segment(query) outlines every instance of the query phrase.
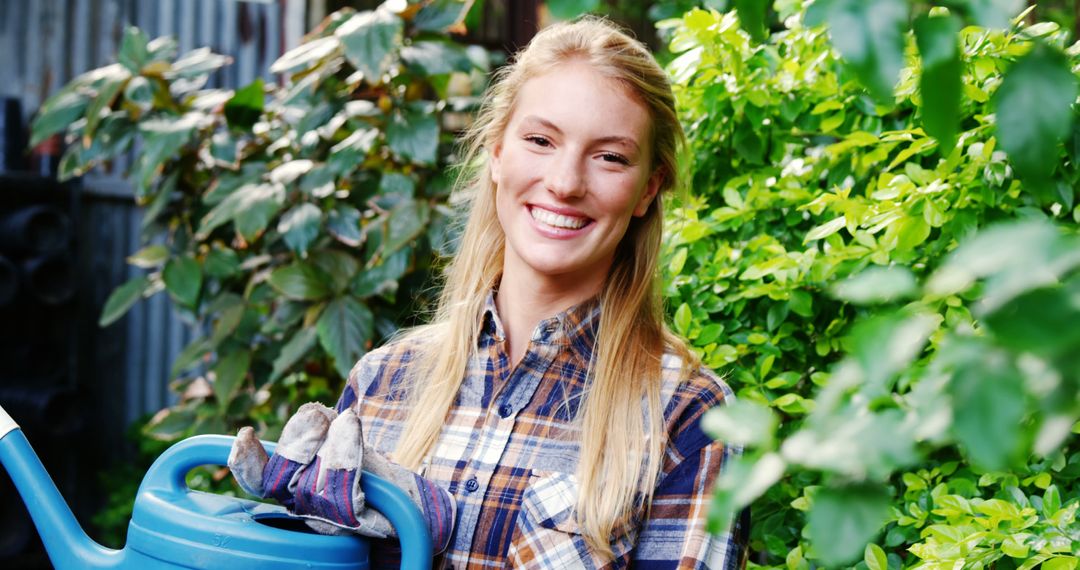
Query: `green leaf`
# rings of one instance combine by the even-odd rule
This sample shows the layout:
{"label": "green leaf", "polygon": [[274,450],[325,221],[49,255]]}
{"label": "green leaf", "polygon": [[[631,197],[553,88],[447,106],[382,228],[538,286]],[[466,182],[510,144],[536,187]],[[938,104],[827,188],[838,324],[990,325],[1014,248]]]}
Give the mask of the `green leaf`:
{"label": "green leaf", "polygon": [[213,369],[215,376],[213,384],[214,392],[220,407],[224,409],[236,394],[244,380],[250,367],[252,353],[248,350],[235,350],[222,356]]}
{"label": "green leaf", "polygon": [[[415,179],[404,174],[393,172],[383,173],[379,183],[379,195],[380,203],[388,203],[392,205],[398,203],[401,198],[414,198],[416,189],[416,183]],[[392,197],[394,200],[386,200],[387,197]]]}
{"label": "green leaf", "polygon": [[320,344],[333,359],[337,371],[343,378],[347,377],[352,367],[369,348],[374,329],[374,317],[369,308],[352,297],[338,297],[329,303],[316,324]]}
{"label": "green leaf", "polygon": [[357,248],[363,242],[364,236],[360,229],[361,212],[354,207],[345,205],[339,205],[328,214],[327,230],[334,238],[346,245]]}
{"label": "green leaf", "polygon": [[281,376],[304,358],[314,347],[317,340],[317,330],[313,327],[301,327],[282,347],[278,355],[273,362],[273,367],[268,382],[276,382]]}
{"label": "green leaf", "polygon": [[833,284],[830,289],[833,296],[841,300],[861,305],[890,302],[909,298],[917,292],[917,285],[914,277],[910,271],[905,268],[897,266],[883,267],[873,266],[845,280]]}
{"label": "green leaf", "polygon": [[599,0],[546,0],[544,3],[552,17],[557,20],[571,20],[583,14],[596,11],[599,6]]}
{"label": "green leaf", "polygon": [[344,46],[346,59],[363,74],[367,82],[373,85],[381,83],[381,77],[396,46],[399,42],[399,36],[404,28],[400,18],[386,10],[358,12],[335,30],[335,34]]}
{"label": "green leaf", "polygon": [[446,74],[456,71],[467,72],[472,68],[472,64],[462,46],[446,41],[418,41],[401,49],[402,60],[411,68],[421,74],[430,76]]}
{"label": "green leaf", "polygon": [[149,60],[149,52],[148,47],[149,39],[143,31],[136,27],[132,26],[128,26],[125,30],[121,42],[121,46],[117,57],[117,61],[132,73],[136,75]]}
{"label": "green leaf", "polygon": [[1015,535],[1006,536],[999,549],[1008,556],[1019,559],[1027,559],[1030,552],[1030,547],[1024,543],[1024,539]]}
{"label": "green leaf", "polygon": [[135,76],[130,79],[124,89],[124,99],[137,107],[144,113],[148,111],[152,108],[154,95],[152,86],[147,78],[142,76]]}
{"label": "green leaf", "polygon": [[142,121],[139,125],[139,131],[142,136],[143,146],[134,166],[137,177],[136,196],[141,197],[146,195],[152,186],[152,181],[158,174],[159,169],[166,160],[178,158],[182,148],[191,141],[203,116],[192,111],[178,118],[161,118]]}
{"label": "green leaf", "polygon": [[124,315],[143,295],[150,286],[150,280],[145,276],[140,275],[131,279],[115,289],[110,295],[104,306],[98,323],[100,327],[107,327]]}
{"label": "green leaf", "polygon": [[888,388],[890,379],[920,354],[931,333],[940,325],[941,317],[935,314],[897,312],[868,319],[860,322],[853,327],[850,337],[855,345],[851,349],[851,354],[859,364],[865,376],[867,383],[873,391],[873,396],[882,395]]}
{"label": "green leaf", "polygon": [[92,138],[102,119],[110,113],[110,109],[117,97],[126,85],[130,78],[126,71],[104,78],[95,83],[96,93],[86,110],[86,124],[83,130],[84,138]]}
{"label": "green leaf", "polygon": [[688,333],[692,320],[692,315],[691,310],[688,304],[684,302],[677,309],[674,316],[674,324],[676,332],[684,336]]}
{"label": "green leaf", "polygon": [[799,290],[794,290],[790,292],[789,306],[793,312],[804,317],[809,317],[813,316],[813,297],[805,291]]}
{"label": "green leaf", "polygon": [[708,513],[707,530],[714,534],[725,532],[733,521],[735,514],[762,495],[784,475],[787,465],[777,453],[767,453],[756,460],[743,456],[732,459],[718,477],[713,501]]}
{"label": "green leaf", "polygon": [[393,112],[386,128],[386,136],[389,147],[396,155],[414,162],[430,165],[436,162],[439,133],[438,117],[432,113],[413,108],[398,109]]}
{"label": "green leaf", "polygon": [[237,300],[236,304],[222,309],[215,323],[212,335],[209,342],[212,347],[217,347],[234,333],[242,321],[246,311],[246,307],[241,298]]}
{"label": "green leaf", "polygon": [[166,62],[175,59],[178,49],[178,44],[176,38],[171,36],[162,36],[149,41],[147,48],[149,62]]}
{"label": "green leaf", "polygon": [[263,78],[256,78],[253,82],[238,91],[225,103],[224,112],[228,126],[233,129],[246,131],[251,129],[259,119],[264,108],[265,95]]}
{"label": "green leaf", "polygon": [[762,0],[735,0],[734,3],[737,10],[742,27],[747,31],[756,42],[763,42],[766,38],[767,31],[766,26],[766,15],[768,3]]}
{"label": "green leaf", "polygon": [[143,433],[152,438],[159,440],[175,440],[189,431],[198,418],[194,408],[181,405],[177,407],[169,408],[154,416],[151,420],[143,429]]}
{"label": "green leaf", "polygon": [[1071,131],[1073,119],[1072,105],[1077,96],[1077,83],[1066,57],[1056,49],[1037,43],[1034,49],[1014,63],[1006,73],[994,97],[994,107],[997,119],[996,128],[1000,147],[1005,151],[1018,174],[1028,182],[1039,188],[1046,184],[1058,162],[1058,149]]}
{"label": "green leaf", "polygon": [[940,297],[968,290],[978,278],[987,278],[979,309],[985,312],[991,312],[1018,295],[1034,289],[1055,284],[1064,273],[1080,266],[1080,244],[1074,239],[1066,239],[1054,225],[1037,219],[997,224],[981,231],[950,254],[943,265],[931,277],[927,285],[927,292]]}
{"label": "green leaf", "polygon": [[1080,329],[1077,325],[1080,320],[1080,278],[1074,278],[1069,287],[1055,286],[1037,289],[1021,294],[999,308],[985,315],[985,323],[1003,346],[1017,350],[1046,354],[1067,354],[1080,344]]}
{"label": "green leaf", "polygon": [[967,0],[968,7],[977,24],[981,27],[1003,29],[1010,27],[1010,20],[1022,10],[1025,4],[1024,0]]}
{"label": "green leaf", "polygon": [[188,78],[193,78],[213,72],[232,62],[230,57],[214,53],[207,47],[203,47],[192,50],[173,63],[171,68],[165,75],[167,79]]}
{"label": "green leaf", "polygon": [[751,164],[758,165],[763,164],[765,149],[765,143],[761,136],[756,132],[752,126],[745,122],[741,122],[736,129],[733,138],[733,145],[741,157]]}
{"label": "green leaf", "polygon": [[387,233],[383,243],[382,255],[387,257],[422,234],[429,218],[429,208],[425,200],[408,200],[397,206],[390,212],[386,222]]}
{"label": "green leaf", "polygon": [[397,288],[397,282],[408,269],[411,255],[409,248],[402,248],[388,258],[383,259],[379,264],[361,271],[357,275],[352,291],[355,296],[363,298],[375,295],[394,292]]}
{"label": "green leaf", "polygon": [[918,48],[922,59],[922,73],[920,79],[921,111],[924,130],[938,141],[941,154],[946,155],[954,148],[960,121],[962,81],[962,66],[957,39],[960,25],[953,16],[931,17],[923,16],[914,23]]}
{"label": "green leaf", "polygon": [[424,4],[411,22],[416,29],[426,31],[442,31],[460,22],[464,19],[466,11],[471,3],[464,0],[436,0]]}
{"label": "green leaf", "polygon": [[149,198],[149,203],[143,212],[143,218],[140,225],[141,229],[144,234],[158,222],[160,216],[165,209],[171,202],[180,175],[180,171],[174,171],[168,175],[158,183],[156,191]]}
{"label": "green leaf", "polygon": [[1061,508],[1061,502],[1060,491],[1056,485],[1050,485],[1046,490],[1043,497],[1043,506],[1042,508],[1044,517],[1049,518],[1053,517]]}
{"label": "green leaf", "polygon": [[241,187],[228,196],[203,217],[196,235],[196,239],[205,240],[214,229],[235,219],[236,230],[249,241],[253,241],[263,231],[270,220],[282,206],[285,198],[283,188],[276,184],[248,184]]}
{"label": "green leaf", "polygon": [[846,226],[845,216],[840,216],[825,223],[815,227],[809,231],[804,239],[803,243],[824,238],[837,232]]}
{"label": "green leaf", "polygon": [[1075,570],[1080,560],[1076,556],[1058,555],[1045,561],[1040,568],[1043,570]]}
{"label": "green leaf", "polygon": [[165,286],[171,297],[178,303],[186,307],[192,308],[196,307],[203,280],[201,268],[197,260],[189,256],[171,258],[165,265],[162,275]]}
{"label": "green leaf", "polygon": [[290,249],[302,257],[306,256],[308,248],[313,241],[318,237],[322,216],[321,210],[315,205],[308,203],[304,203],[295,207],[283,215],[278,225],[277,231],[281,233],[286,244]]}
{"label": "green leaf", "polygon": [[128,263],[137,267],[144,268],[154,268],[159,266],[166,262],[169,256],[169,251],[167,247],[160,244],[145,247],[127,258]]}
{"label": "green leaf", "polygon": [[[907,3],[890,0],[831,0],[819,9],[827,20],[833,45],[873,97],[883,103],[893,101],[893,89],[904,63],[904,29],[907,23]],[[808,24],[813,21],[808,13]]]}
{"label": "green leaf", "polygon": [[953,432],[974,463],[988,470],[1003,470],[1012,459],[1018,456],[1023,439],[1020,427],[1025,414],[1025,396],[1022,377],[1005,354],[974,342],[970,342],[955,351],[961,356],[956,358],[955,371],[949,385],[953,406]]}
{"label": "green leaf", "polygon": [[176,378],[183,372],[201,361],[204,356],[211,351],[211,347],[206,338],[202,337],[197,337],[190,342],[175,358],[172,364],[170,372],[170,378]]}
{"label": "green leaf", "polygon": [[701,418],[701,429],[714,438],[728,444],[748,446],[771,446],[779,420],[770,408],[750,400],[739,399],[724,406],[714,407]]}
{"label": "green leaf", "polygon": [[867,545],[864,554],[864,560],[869,570],[889,570],[887,555],[880,546],[871,543]]}
{"label": "green leaf", "polygon": [[231,276],[239,269],[239,257],[235,251],[231,249],[220,247],[212,247],[205,257],[204,264],[204,271],[209,276],[219,278],[226,278]]}
{"label": "green leaf", "polygon": [[290,265],[277,268],[270,275],[268,282],[275,290],[290,299],[311,301],[324,298],[330,293],[329,278],[312,265],[298,262]]}
{"label": "green leaf", "polygon": [[44,103],[32,123],[30,147],[36,146],[53,134],[64,131],[70,124],[82,117],[90,101],[90,97],[81,92],[62,90]]}
{"label": "green leaf", "polygon": [[286,73],[305,68],[309,68],[336,52],[341,45],[340,40],[334,36],[328,36],[308,41],[286,52],[273,63],[270,68],[270,73]]}
{"label": "green leaf", "polygon": [[879,531],[888,518],[890,501],[887,491],[879,485],[864,484],[835,488],[826,488],[819,491],[814,497],[808,517],[807,533],[821,562],[827,566],[836,566],[854,561],[863,553],[866,545]]}
{"label": "green leaf", "polygon": [[341,250],[322,249],[312,253],[311,260],[320,270],[331,278],[334,294],[342,294],[359,271],[359,261],[352,255]]}

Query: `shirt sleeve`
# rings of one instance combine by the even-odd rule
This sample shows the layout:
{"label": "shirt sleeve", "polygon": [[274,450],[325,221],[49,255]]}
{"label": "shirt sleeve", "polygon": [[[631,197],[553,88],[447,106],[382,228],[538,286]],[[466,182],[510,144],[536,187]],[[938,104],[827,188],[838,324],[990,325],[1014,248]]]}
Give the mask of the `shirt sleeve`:
{"label": "shirt sleeve", "polygon": [[673,436],[661,481],[656,489],[648,516],[642,525],[632,567],[650,570],[671,569],[695,569],[734,570],[745,566],[745,540],[738,516],[727,525],[728,532],[714,536],[705,529],[717,477],[728,464],[741,453],[741,448],[715,441],[700,429],[700,417],[709,406],[699,403],[683,413],[691,418],[684,423],[684,428]]}

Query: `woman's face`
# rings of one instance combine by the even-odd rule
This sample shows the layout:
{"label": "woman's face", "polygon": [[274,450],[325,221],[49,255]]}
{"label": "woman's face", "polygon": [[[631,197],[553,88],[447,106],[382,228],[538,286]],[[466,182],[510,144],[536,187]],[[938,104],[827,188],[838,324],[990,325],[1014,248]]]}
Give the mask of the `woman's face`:
{"label": "woman's face", "polygon": [[600,289],[632,217],[645,214],[658,189],[662,177],[651,169],[650,118],[646,107],[625,86],[598,73],[586,63],[572,61],[525,82],[519,92],[516,105],[500,144],[492,149],[491,174],[497,186],[496,203],[498,217],[506,238],[504,279],[514,272],[522,272],[514,277],[537,281],[536,286],[565,288],[591,295]]}

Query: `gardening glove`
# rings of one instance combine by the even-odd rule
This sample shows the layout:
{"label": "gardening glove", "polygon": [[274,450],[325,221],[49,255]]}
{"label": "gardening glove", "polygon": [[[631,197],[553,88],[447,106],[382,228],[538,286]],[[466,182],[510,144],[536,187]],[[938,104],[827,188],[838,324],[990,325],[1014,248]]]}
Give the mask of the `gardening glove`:
{"label": "gardening glove", "polygon": [[397,537],[393,527],[382,514],[365,506],[365,498],[360,486],[361,470],[373,473],[405,491],[421,511],[428,526],[436,553],[446,548],[455,518],[455,504],[451,495],[433,483],[390,461],[363,442],[361,422],[350,408],[340,414],[318,403],[303,404],[286,424],[274,454],[269,457],[251,427],[241,428],[231,449],[228,465],[238,483],[247,492],[258,497],[275,499],[321,534],[355,533],[374,538]]}

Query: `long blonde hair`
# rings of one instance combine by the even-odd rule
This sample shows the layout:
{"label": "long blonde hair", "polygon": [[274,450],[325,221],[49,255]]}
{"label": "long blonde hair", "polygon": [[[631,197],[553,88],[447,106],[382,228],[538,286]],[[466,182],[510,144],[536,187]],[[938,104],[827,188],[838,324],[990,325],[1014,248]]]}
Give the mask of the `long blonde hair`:
{"label": "long blonde hair", "polygon": [[464,139],[464,164],[471,166],[459,182],[458,191],[471,193],[468,217],[456,256],[450,263],[433,323],[409,331],[406,336],[423,340],[421,352],[410,372],[410,413],[394,454],[400,463],[416,470],[433,449],[475,351],[485,297],[497,285],[502,271],[505,239],[494,208],[496,188],[490,174],[486,149],[494,148],[503,138],[522,84],[570,60],[588,63],[602,74],[623,84],[643,102],[651,115],[652,167],[664,173],[659,193],[644,216],[633,219],[616,251],[614,262],[599,296],[601,315],[586,398],[579,412],[581,450],[577,473],[581,488],[575,516],[588,544],[598,552],[610,555],[609,537],[615,529],[630,525],[635,509],[649,506],[661,465],[666,438],[661,406],[661,358],[667,348],[682,359],[685,373],[699,363],[686,344],[665,326],[657,270],[662,238],[662,196],[678,183],[677,155],[684,140],[667,77],[644,46],[604,19],[588,18],[544,28],[512,62],[497,72],[474,124]]}

